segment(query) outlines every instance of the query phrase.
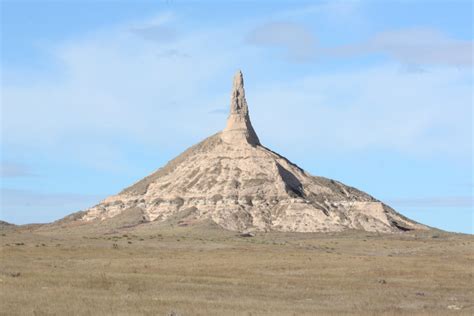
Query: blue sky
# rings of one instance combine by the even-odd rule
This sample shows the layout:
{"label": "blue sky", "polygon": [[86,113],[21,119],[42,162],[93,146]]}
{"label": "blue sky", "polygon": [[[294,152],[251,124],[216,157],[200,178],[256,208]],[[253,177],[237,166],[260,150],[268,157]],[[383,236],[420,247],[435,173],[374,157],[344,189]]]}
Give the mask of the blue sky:
{"label": "blue sky", "polygon": [[232,76],[238,68],[244,72],[249,106],[254,127],[265,145],[284,155],[311,173],[336,179],[361,189],[386,202],[405,215],[426,224],[451,231],[474,233],[473,210],[472,112],[473,96],[472,5],[470,1],[88,1],[2,1],[1,6],[1,191],[1,219],[16,223],[47,222],[92,205],[152,172],[191,145],[223,128],[226,120]]}

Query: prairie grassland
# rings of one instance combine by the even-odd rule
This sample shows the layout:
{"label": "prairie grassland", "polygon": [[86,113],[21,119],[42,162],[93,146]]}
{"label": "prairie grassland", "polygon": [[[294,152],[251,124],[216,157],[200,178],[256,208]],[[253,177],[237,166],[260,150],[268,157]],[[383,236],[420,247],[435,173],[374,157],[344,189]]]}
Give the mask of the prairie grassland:
{"label": "prairie grassland", "polygon": [[167,229],[150,226],[138,229],[133,228],[93,234],[87,231],[63,229],[58,230],[4,229],[1,234],[0,307],[2,315],[316,315],[358,314],[363,315],[388,315],[409,314],[432,315],[474,315],[473,249],[474,237],[433,231],[421,234],[411,233],[388,235],[353,232],[322,234],[261,233],[249,238],[238,237],[236,233],[213,229],[175,227]]}

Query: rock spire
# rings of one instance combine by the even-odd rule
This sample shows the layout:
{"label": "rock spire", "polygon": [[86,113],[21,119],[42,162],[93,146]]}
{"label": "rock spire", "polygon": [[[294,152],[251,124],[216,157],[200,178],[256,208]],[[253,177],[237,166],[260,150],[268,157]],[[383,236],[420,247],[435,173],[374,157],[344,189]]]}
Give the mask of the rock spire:
{"label": "rock spire", "polygon": [[406,218],[382,202],[361,191],[334,180],[311,175],[282,156],[261,145],[250,121],[242,74],[239,70],[234,78],[230,112],[225,129],[189,148],[163,167],[115,195],[109,197],[97,205],[63,220],[61,225],[71,221],[73,225],[107,222],[103,227],[131,227],[151,222],[149,227],[158,228],[169,224],[183,226],[216,224],[228,230],[241,231],[334,232],[349,229],[356,229],[375,232],[401,232],[413,230],[425,230],[429,228]]}
{"label": "rock spire", "polygon": [[249,144],[253,146],[260,145],[260,142],[257,135],[254,130],[250,120],[248,106],[245,98],[244,81],[242,72],[239,70],[234,77],[231,98],[230,113],[228,118],[226,127],[223,131],[222,138],[226,143],[237,144]]}

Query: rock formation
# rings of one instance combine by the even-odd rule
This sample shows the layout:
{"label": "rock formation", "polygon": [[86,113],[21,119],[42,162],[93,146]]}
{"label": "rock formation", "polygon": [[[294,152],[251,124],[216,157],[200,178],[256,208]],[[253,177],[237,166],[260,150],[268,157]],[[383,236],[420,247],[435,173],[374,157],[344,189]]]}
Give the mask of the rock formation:
{"label": "rock formation", "polygon": [[242,145],[249,144],[253,146],[260,145],[258,137],[256,134],[250,121],[248,106],[245,97],[245,93],[242,72],[238,71],[234,78],[231,100],[230,114],[227,123],[226,127],[223,131],[221,137],[226,143],[233,144],[237,146]]}
{"label": "rock formation", "polygon": [[211,220],[226,229],[237,231],[255,230],[260,231],[289,231],[296,232],[341,231],[347,229],[356,229],[381,232],[396,232],[428,228],[402,216],[388,206],[365,193],[334,180],[312,176],[285,158],[261,145],[259,139],[252,126],[245,96],[243,77],[240,71],[235,75],[232,89],[230,113],[224,130],[193,146],[155,172],[115,195],[107,198],[99,204],[81,213],[76,220],[83,222],[93,222],[110,220],[126,213],[139,214],[144,221],[165,221],[179,216],[181,225],[191,225],[202,220]]}

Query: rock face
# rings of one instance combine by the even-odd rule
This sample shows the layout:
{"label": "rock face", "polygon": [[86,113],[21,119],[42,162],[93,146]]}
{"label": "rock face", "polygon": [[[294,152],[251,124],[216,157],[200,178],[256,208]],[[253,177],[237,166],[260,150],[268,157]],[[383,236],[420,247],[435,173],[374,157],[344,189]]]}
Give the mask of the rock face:
{"label": "rock face", "polygon": [[235,76],[231,98],[231,108],[225,129],[190,148],[160,169],[119,193],[106,199],[99,204],[81,213],[79,220],[84,222],[109,220],[127,213],[139,214],[144,221],[162,221],[179,217],[181,225],[188,225],[201,220],[211,220],[226,229],[237,231],[246,231],[250,230],[265,231],[273,230],[298,232],[339,231],[347,229],[356,229],[381,232],[396,232],[428,228],[402,216],[386,205],[365,193],[336,181],[321,177],[312,176],[285,158],[261,145],[259,139],[252,126],[246,101],[242,74],[240,70]]}
{"label": "rock face", "polygon": [[234,78],[231,100],[230,114],[227,123],[226,128],[222,131],[221,137],[226,143],[233,144],[236,146],[244,146],[248,144],[253,146],[260,145],[260,142],[252,126],[249,115],[248,106],[245,97],[245,93],[242,72],[238,71]]}

